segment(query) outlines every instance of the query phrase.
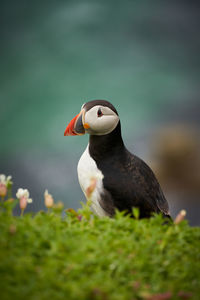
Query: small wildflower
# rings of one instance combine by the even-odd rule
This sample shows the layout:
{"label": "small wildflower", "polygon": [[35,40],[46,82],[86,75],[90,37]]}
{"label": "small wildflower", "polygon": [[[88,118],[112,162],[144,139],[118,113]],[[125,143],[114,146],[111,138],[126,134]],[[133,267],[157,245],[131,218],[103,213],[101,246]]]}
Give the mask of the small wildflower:
{"label": "small wildflower", "polygon": [[48,209],[49,208],[53,207],[54,203],[54,200],[51,194],[49,194],[47,189],[46,188],[44,195],[45,205]]}
{"label": "small wildflower", "polygon": [[96,188],[97,190],[101,189],[102,181],[104,176],[103,175],[99,173],[100,174],[94,175],[92,173],[89,179],[90,181],[89,180],[89,185],[87,189],[86,188],[86,193],[87,199],[89,199],[94,191],[95,191]]}
{"label": "small wildflower", "polygon": [[12,176],[10,176],[10,175],[6,177],[4,174],[0,174],[0,183],[5,184],[7,188],[8,184],[12,184],[12,180],[11,182]]}
{"label": "small wildflower", "polygon": [[57,201],[59,202],[53,205],[55,206],[53,206],[55,209],[62,210],[64,206],[63,202],[61,201]]}
{"label": "small wildflower", "polygon": [[7,193],[7,189],[6,185],[0,182],[0,196],[4,198],[5,197]]}
{"label": "small wildflower", "polygon": [[11,178],[12,178],[11,176],[7,176],[7,178],[4,174],[0,174],[0,196],[4,198],[6,196],[7,192],[8,186],[12,184]]}
{"label": "small wildflower", "polygon": [[19,188],[16,194],[16,196],[19,200],[20,209],[21,209],[23,215],[23,212],[25,209],[28,203],[32,203],[32,199],[30,198],[29,197],[29,191],[26,189]]}
{"label": "small wildflower", "polygon": [[97,181],[98,180],[94,177],[93,176],[90,180],[90,184],[86,191],[86,194],[89,199],[91,195],[96,187]]}
{"label": "small wildflower", "polygon": [[178,224],[183,221],[186,215],[186,211],[185,210],[181,210],[176,217],[174,221],[175,224]]}
{"label": "small wildflower", "polygon": [[5,184],[6,182],[6,176],[4,174],[0,174],[0,182]]}
{"label": "small wildflower", "polygon": [[60,201],[59,201],[53,205],[53,211],[56,213],[61,213],[64,207],[64,204]]}

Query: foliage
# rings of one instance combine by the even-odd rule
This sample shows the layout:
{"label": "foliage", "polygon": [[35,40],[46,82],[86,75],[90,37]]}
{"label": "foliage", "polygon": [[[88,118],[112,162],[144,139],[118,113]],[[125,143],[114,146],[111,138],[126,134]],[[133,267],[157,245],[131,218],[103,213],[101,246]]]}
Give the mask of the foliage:
{"label": "foliage", "polygon": [[27,299],[31,300],[40,299],[120,299],[199,299],[200,291],[200,228],[192,228],[184,221],[177,225],[173,224],[165,224],[162,217],[158,215],[150,219],[138,220],[117,212],[115,218],[99,218],[91,214],[89,206],[85,205],[77,212],[72,209],[67,210],[65,216],[61,215],[62,206],[58,205],[46,212],[41,211],[34,215],[29,214],[19,217],[12,215],[13,201],[8,200],[1,204],[0,221],[0,283],[1,299]]}

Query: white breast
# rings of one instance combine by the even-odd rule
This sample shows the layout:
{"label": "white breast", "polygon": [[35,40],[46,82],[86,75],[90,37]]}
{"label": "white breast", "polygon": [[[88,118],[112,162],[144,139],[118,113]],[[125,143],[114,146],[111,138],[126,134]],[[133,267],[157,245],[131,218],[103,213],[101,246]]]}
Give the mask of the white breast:
{"label": "white breast", "polygon": [[103,216],[107,215],[105,211],[100,205],[99,203],[103,189],[103,184],[102,179],[103,181],[103,176],[102,172],[98,169],[96,163],[89,154],[88,145],[86,149],[80,159],[77,167],[79,183],[87,199],[86,193],[86,189],[87,190],[91,183],[91,179],[94,178],[96,179],[96,186],[93,192],[92,191],[91,199],[92,203],[91,208],[95,214],[99,216]]}

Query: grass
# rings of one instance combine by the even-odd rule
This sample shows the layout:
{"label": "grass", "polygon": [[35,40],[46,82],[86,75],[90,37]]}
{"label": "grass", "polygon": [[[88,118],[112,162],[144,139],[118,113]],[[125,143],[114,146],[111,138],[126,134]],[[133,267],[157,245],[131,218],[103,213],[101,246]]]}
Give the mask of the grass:
{"label": "grass", "polygon": [[12,215],[12,203],[7,201],[1,205],[0,220],[0,296],[1,300],[8,299],[26,299],[30,300],[43,299],[71,299],[78,300],[103,299],[107,300],[134,299],[160,300],[169,299],[199,299],[200,291],[200,228],[190,227],[185,220],[177,225],[171,223],[163,225],[163,218],[158,215],[150,219],[137,220],[117,212],[115,218],[100,218],[93,216],[87,205],[78,211],[68,210],[65,216],[61,215],[62,207],[56,207],[47,213],[39,211],[36,215],[28,214],[20,217]]}

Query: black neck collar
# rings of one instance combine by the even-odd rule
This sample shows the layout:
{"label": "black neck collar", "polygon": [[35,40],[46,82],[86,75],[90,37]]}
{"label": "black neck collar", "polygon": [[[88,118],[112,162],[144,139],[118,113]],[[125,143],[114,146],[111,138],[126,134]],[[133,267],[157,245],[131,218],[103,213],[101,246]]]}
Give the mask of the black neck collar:
{"label": "black neck collar", "polygon": [[90,135],[89,142],[89,152],[93,159],[97,160],[112,156],[117,153],[120,154],[120,152],[123,152],[124,146],[124,145],[121,134],[121,125],[119,120],[118,124],[114,130],[110,133],[106,135]]}

